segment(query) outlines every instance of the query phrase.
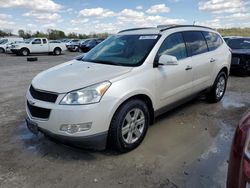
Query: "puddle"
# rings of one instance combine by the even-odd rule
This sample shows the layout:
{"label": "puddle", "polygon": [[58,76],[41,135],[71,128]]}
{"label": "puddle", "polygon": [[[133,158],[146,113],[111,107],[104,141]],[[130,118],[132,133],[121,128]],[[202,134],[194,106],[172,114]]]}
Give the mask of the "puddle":
{"label": "puddle", "polygon": [[231,142],[233,137],[234,132],[234,128],[231,127],[222,123],[221,124],[222,126],[219,132],[217,137],[215,137],[214,141],[207,151],[202,154],[199,159],[192,164],[187,168],[189,175],[185,182],[186,187],[225,187],[226,178],[228,165],[227,160],[228,160],[231,146]]}
{"label": "puddle", "polygon": [[230,96],[225,96],[222,101],[222,104],[224,108],[233,108],[231,107],[236,108],[241,108],[246,106],[247,105],[243,103],[236,99],[239,99],[239,97],[233,97],[233,94],[232,96],[228,97]]}

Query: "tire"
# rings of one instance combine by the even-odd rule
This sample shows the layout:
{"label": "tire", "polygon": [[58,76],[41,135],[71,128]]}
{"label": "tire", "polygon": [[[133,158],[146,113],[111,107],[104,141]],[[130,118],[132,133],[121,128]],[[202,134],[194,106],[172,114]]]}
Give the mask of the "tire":
{"label": "tire", "polygon": [[61,55],[61,49],[59,48],[55,48],[53,52],[54,55]]}
{"label": "tire", "polygon": [[207,95],[207,99],[212,103],[215,103],[220,101],[223,97],[225,93],[227,84],[227,80],[228,78],[225,72],[220,72],[217,76],[213,85],[211,89]]}
{"label": "tire", "polygon": [[5,53],[5,52],[4,48],[0,48],[0,53]]}
{"label": "tire", "polygon": [[[125,103],[121,106],[119,108],[114,115],[111,122],[109,133],[109,144],[114,147],[113,148],[119,152],[127,152],[132,150],[139,146],[140,144],[143,140],[147,132],[148,127],[149,123],[149,118],[150,116],[148,108],[145,102],[141,100],[137,99],[132,99]],[[123,129],[123,134],[122,132]]]}
{"label": "tire", "polygon": [[28,56],[29,54],[29,50],[25,48],[23,48],[22,50],[21,48],[20,54],[23,56]]}

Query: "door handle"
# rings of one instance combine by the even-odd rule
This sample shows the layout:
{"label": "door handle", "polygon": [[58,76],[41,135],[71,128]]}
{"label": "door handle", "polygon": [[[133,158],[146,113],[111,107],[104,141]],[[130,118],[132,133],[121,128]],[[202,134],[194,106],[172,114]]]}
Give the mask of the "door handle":
{"label": "door handle", "polygon": [[188,65],[185,70],[188,71],[186,70],[191,70],[192,68],[193,67]]}
{"label": "door handle", "polygon": [[210,61],[212,63],[216,61],[214,58],[211,58]]}

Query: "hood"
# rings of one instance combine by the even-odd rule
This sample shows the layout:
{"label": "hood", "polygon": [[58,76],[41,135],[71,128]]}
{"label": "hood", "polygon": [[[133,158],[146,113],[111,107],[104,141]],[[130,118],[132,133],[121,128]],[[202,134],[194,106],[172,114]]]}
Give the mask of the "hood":
{"label": "hood", "polygon": [[101,82],[106,81],[126,73],[132,70],[132,67],[128,67],[108,65],[73,60],[66,63],[56,66],[38,74],[32,81],[32,84],[36,89],[60,93],[65,93],[74,90],[86,87],[87,86]]}
{"label": "hood", "polygon": [[250,49],[232,49],[232,54],[243,54],[250,55]]}

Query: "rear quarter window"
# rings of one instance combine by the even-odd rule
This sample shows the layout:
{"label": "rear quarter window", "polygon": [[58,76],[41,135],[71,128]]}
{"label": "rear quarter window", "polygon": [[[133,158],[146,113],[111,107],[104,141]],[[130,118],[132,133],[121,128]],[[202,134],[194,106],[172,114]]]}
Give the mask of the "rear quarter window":
{"label": "rear quarter window", "polygon": [[183,31],[183,36],[186,43],[188,54],[190,56],[201,54],[209,51],[208,50],[207,44],[203,35],[202,32],[198,31],[185,31],[184,33]]}
{"label": "rear quarter window", "polygon": [[209,50],[210,51],[212,51],[216,49],[222,45],[223,43],[222,39],[221,38],[218,34],[212,32],[208,32],[204,31],[205,32],[202,32],[206,40]]}

